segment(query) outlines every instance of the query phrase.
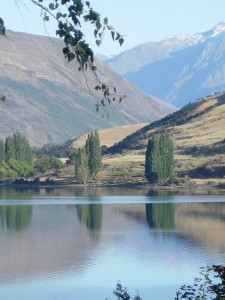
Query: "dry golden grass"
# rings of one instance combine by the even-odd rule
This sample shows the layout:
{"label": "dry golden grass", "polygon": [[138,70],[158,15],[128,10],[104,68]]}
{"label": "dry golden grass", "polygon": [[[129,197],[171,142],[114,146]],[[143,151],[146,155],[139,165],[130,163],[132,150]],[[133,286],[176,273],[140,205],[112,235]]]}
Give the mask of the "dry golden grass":
{"label": "dry golden grass", "polygon": [[[147,125],[147,123],[142,123],[138,124],[133,124],[121,126],[119,126],[107,129],[103,129],[98,131],[99,133],[100,141],[101,145],[104,145],[108,147],[112,146],[116,143],[117,143],[127,136]],[[83,136],[73,139],[68,142],[68,146],[72,148],[80,148],[84,146],[88,136],[88,134],[83,135]]]}

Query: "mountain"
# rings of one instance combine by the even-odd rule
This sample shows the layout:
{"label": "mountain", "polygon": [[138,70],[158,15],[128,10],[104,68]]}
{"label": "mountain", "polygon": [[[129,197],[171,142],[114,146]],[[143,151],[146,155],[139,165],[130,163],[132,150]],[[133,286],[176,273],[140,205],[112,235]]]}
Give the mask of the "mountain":
{"label": "mountain", "polygon": [[174,110],[174,107],[154,97],[149,96],[140,91],[137,87],[115,73],[102,63],[97,61],[97,65],[101,72],[99,76],[106,84],[117,88],[117,94],[126,94],[126,99],[119,103],[114,102],[105,110],[110,112],[109,118],[102,118],[103,111],[96,113],[95,104],[103,98],[94,89],[97,83],[96,78],[88,71],[84,74],[78,71],[78,66],[75,62],[67,63],[62,54],[63,41],[59,39],[22,33],[7,31],[5,36],[0,36],[1,53],[0,60],[0,95],[5,95],[7,99],[6,103],[1,103],[0,107],[1,129],[1,139],[18,130],[26,135],[32,145],[41,146],[49,142],[62,143],[71,138],[101,128],[109,128],[113,126],[152,121],[158,119]]}
{"label": "mountain", "polygon": [[129,80],[135,84],[145,92],[160,98],[178,107],[182,107],[194,99],[225,90],[225,77],[224,73],[225,65],[225,23],[220,23],[209,31],[192,35],[187,35],[169,36],[158,42],[152,42],[140,45],[130,50],[124,52],[107,61],[111,68],[112,68]]}
{"label": "mountain", "polygon": [[[114,160],[110,157],[111,168],[110,171],[111,177],[123,182],[127,180],[127,182],[138,179],[140,182],[144,182],[144,169],[145,153],[148,141],[155,133],[160,133],[169,132],[173,138],[176,175],[179,185],[186,181],[193,184],[199,184],[203,183],[210,184],[215,184],[222,183],[225,187],[225,163],[224,159],[225,151],[225,134],[224,130],[225,122],[225,93],[219,93],[219,94],[199,99],[187,105],[178,111],[148,125],[136,132],[128,136],[116,145],[110,148],[110,153],[114,153]],[[120,176],[115,172],[120,165]],[[105,170],[106,174],[110,170]]]}

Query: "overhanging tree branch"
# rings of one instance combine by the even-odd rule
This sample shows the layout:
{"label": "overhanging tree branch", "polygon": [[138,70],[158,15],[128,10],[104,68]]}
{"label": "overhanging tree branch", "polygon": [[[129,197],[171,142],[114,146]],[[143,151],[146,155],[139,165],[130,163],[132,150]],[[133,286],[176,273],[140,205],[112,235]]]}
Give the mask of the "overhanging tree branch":
{"label": "overhanging tree branch", "polygon": [[94,52],[86,40],[83,32],[82,31],[82,27],[84,23],[88,23],[92,26],[93,34],[97,46],[101,46],[105,31],[109,31],[113,40],[118,42],[121,46],[123,44],[124,40],[123,36],[114,29],[108,22],[108,18],[101,19],[100,14],[91,7],[90,1],[78,0],[62,0],[60,5],[58,0],[53,0],[50,2],[47,0],[48,6],[44,5],[45,0],[30,0],[32,3],[41,8],[44,13],[43,19],[48,22],[51,17],[58,22],[56,33],[59,37],[63,39],[65,46],[62,50],[65,57],[69,62],[75,59],[78,63],[78,67],[79,71],[84,71],[91,70],[98,83],[93,89],[102,93],[102,99],[96,103],[96,110],[104,109],[106,105],[116,100],[120,102],[126,97],[123,95],[117,94],[115,87],[106,85],[99,77],[97,73],[98,69],[95,64]]}

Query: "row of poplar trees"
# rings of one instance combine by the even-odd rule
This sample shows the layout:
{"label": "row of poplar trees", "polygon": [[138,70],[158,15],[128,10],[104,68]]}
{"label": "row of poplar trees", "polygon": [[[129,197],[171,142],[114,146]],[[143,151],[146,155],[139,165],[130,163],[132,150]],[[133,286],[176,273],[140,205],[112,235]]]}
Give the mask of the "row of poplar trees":
{"label": "row of poplar trees", "polygon": [[78,182],[81,183],[85,184],[89,179],[95,179],[97,174],[101,168],[102,164],[102,156],[100,142],[99,135],[97,131],[94,132],[89,135],[88,136],[85,146],[77,151],[76,157],[75,160],[75,177]]}
{"label": "row of poplar trees", "polygon": [[166,183],[172,183],[174,180],[174,163],[173,146],[173,142],[171,136],[167,133],[162,134],[153,136],[149,141],[146,152],[145,167],[145,176],[147,180],[151,183],[163,184]]}

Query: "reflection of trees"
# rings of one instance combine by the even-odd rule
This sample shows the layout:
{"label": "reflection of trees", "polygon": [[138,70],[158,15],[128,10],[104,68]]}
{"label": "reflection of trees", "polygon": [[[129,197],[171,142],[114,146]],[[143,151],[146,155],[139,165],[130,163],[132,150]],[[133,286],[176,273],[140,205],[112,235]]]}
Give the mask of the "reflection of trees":
{"label": "reflection of trees", "polygon": [[0,217],[1,225],[3,228],[5,225],[8,229],[12,229],[19,230],[25,228],[29,225],[31,219],[32,213],[32,206],[30,205],[22,205],[20,206],[0,206]]}
{"label": "reflection of trees", "polygon": [[170,229],[174,228],[174,220],[175,204],[173,203],[155,203],[153,204],[146,204],[146,218],[148,223],[151,228],[162,229]]}
{"label": "reflection of trees", "polygon": [[101,229],[102,219],[102,204],[84,204],[80,205],[76,205],[77,214],[79,219],[81,223],[85,224],[88,229],[93,230],[99,230]]}
{"label": "reflection of trees", "polygon": [[31,189],[27,188],[6,188],[2,187],[1,189],[0,187],[0,198],[3,199],[25,199],[30,198],[32,192]]}

